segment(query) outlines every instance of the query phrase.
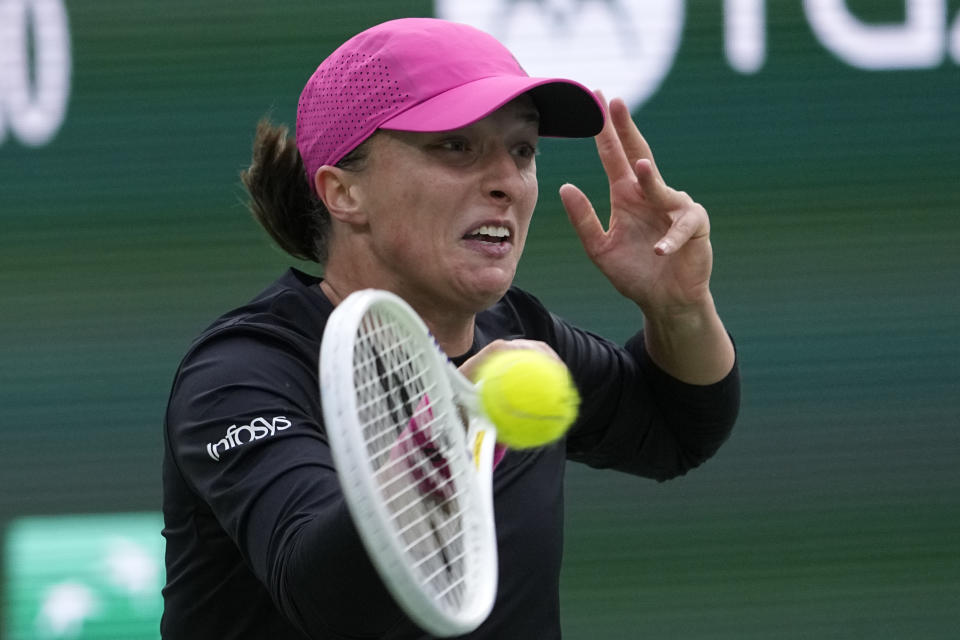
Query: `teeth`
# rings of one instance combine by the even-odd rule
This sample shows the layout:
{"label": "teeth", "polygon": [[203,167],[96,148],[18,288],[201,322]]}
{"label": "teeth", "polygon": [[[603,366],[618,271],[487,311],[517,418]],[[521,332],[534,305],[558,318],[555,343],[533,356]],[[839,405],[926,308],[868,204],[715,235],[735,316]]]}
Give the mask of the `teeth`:
{"label": "teeth", "polygon": [[505,238],[510,237],[510,232],[506,227],[489,225],[484,225],[472,231],[470,235],[482,235],[500,238]]}

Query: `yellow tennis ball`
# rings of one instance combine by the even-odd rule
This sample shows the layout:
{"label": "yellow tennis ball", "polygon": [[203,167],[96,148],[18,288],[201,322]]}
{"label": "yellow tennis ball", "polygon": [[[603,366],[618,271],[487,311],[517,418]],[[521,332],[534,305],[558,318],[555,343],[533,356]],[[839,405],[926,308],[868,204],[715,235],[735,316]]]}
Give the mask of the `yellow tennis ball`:
{"label": "yellow tennis ball", "polygon": [[508,349],[493,353],[479,366],[476,378],[483,407],[498,431],[498,441],[512,448],[523,449],[539,447],[560,439],[577,417],[580,400],[574,381],[565,364],[542,352],[529,349]]}

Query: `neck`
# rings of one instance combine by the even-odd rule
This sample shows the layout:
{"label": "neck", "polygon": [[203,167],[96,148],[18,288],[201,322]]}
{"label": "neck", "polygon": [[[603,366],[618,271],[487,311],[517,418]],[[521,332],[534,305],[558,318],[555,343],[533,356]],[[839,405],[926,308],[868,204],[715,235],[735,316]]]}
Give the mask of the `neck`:
{"label": "neck", "polygon": [[451,358],[465,354],[473,344],[475,315],[471,314],[462,317],[451,314],[429,314],[421,313],[418,309],[418,313],[427,325],[442,350]]}

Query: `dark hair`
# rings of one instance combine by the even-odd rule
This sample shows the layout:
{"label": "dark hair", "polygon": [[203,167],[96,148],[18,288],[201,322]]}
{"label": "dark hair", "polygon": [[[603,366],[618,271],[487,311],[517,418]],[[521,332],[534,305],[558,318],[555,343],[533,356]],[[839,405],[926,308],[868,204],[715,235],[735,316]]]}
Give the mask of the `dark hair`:
{"label": "dark hair", "polygon": [[[282,249],[295,258],[325,264],[327,258],[330,223],[330,215],[324,204],[312,191],[294,138],[288,135],[288,128],[283,125],[275,125],[265,117],[258,124],[253,145],[251,165],[239,175],[249,195],[248,206],[254,217]],[[367,154],[366,141],[346,155],[336,166],[346,170],[361,170]]]}

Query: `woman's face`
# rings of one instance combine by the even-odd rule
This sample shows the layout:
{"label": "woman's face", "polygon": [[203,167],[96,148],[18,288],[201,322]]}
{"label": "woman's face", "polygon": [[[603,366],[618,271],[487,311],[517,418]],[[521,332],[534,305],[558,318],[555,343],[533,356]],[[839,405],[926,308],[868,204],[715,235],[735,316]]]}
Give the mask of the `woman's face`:
{"label": "woman's face", "polygon": [[431,133],[383,131],[373,137],[365,168],[357,175],[352,189],[365,215],[368,227],[365,285],[389,289],[401,295],[422,313],[430,311],[476,313],[497,301],[512,283],[538,196],[535,156],[538,139],[538,115],[531,99],[523,95],[482,120],[459,130]]}

